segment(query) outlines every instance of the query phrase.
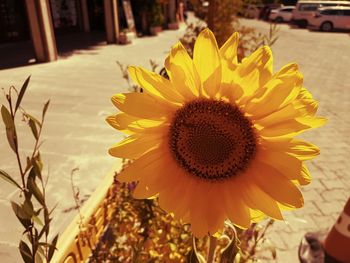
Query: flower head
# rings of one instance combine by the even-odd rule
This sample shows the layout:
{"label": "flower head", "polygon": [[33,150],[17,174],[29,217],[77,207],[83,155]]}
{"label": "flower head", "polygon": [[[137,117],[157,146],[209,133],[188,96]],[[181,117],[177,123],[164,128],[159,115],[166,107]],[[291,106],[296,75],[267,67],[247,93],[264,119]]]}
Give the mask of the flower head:
{"label": "flower head", "polygon": [[239,63],[237,58],[238,33],[233,34],[219,50],[214,35],[208,28],[200,33],[195,44],[192,60],[180,42],[173,46],[165,64],[169,79],[139,67],[129,67],[129,72],[133,80],[144,88],[144,93],[127,93],[113,95],[112,102],[122,112],[107,118],[109,125],[130,135],[125,139],[113,146],[109,151],[112,156],[135,160],[119,174],[118,180],[125,182],[139,181],[133,195],[137,198],[147,198],[158,196],[160,206],[167,211],[173,213],[175,217],[191,224],[193,233],[197,236],[214,233],[223,226],[224,220],[228,218],[237,226],[246,228],[266,215],[275,219],[282,219],[281,210],[303,207],[303,197],[297,186],[310,183],[310,175],[303,161],[311,159],[320,153],[315,145],[293,138],[304,131],[325,124],[325,119],[316,117],[317,103],[303,86],[303,77],[296,64],[289,64],[273,74],[271,49],[265,45]]}

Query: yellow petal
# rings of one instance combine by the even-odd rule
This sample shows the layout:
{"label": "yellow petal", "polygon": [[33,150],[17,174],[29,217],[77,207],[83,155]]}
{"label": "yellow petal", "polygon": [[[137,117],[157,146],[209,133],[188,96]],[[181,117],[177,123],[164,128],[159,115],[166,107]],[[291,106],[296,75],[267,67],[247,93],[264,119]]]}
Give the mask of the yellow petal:
{"label": "yellow petal", "polygon": [[140,118],[134,117],[133,117],[124,113],[118,113],[120,114],[108,116],[106,119],[107,123],[111,125],[114,128],[127,134],[131,134],[135,133],[127,129],[126,124],[124,127],[117,121],[117,117],[118,115],[122,115],[122,118],[126,120],[128,123],[139,119]]}
{"label": "yellow petal", "polygon": [[215,37],[211,31],[207,28],[202,31],[199,35],[195,43],[194,47],[194,51],[193,58],[194,64],[198,72],[205,91],[211,98],[214,98],[218,92],[220,88],[221,78],[221,64],[218,49],[217,43]]}
{"label": "yellow petal", "polygon": [[310,99],[305,98],[299,99],[297,98],[296,100],[292,102],[293,106],[294,107],[300,112],[301,116],[311,116],[309,117],[315,116],[316,113],[318,108],[318,102],[313,99],[308,98]]}
{"label": "yellow petal", "polygon": [[159,192],[150,185],[143,181],[139,181],[137,185],[132,194],[132,196],[136,199],[146,199],[151,198],[157,195],[158,193]]}
{"label": "yellow petal", "polygon": [[147,169],[150,165],[155,164],[162,158],[162,151],[158,148],[157,148],[148,152],[130,164],[127,164],[123,169],[117,176],[117,180],[121,182],[129,182],[138,181],[143,175],[143,170]]}
{"label": "yellow petal", "polygon": [[[163,187],[162,188],[159,193],[159,197],[158,201],[160,207],[166,211],[171,211],[174,215],[175,218],[179,219],[183,219],[188,211],[189,207],[189,203],[191,199],[192,195],[192,186],[193,188],[192,181],[194,180],[186,180],[183,178],[185,175],[180,173],[181,173],[178,168],[173,172],[179,175],[175,177],[176,182],[171,181],[167,184],[171,186],[167,188]],[[176,202],[173,201],[176,200]]]}
{"label": "yellow petal", "polygon": [[227,182],[225,189],[223,190],[225,195],[224,202],[226,208],[226,212],[231,222],[241,228],[248,228],[250,225],[250,216],[249,209],[245,203],[243,198],[241,194],[240,193],[239,187],[233,182],[237,180],[232,180],[232,182]]}
{"label": "yellow petal", "polygon": [[205,210],[207,210],[207,207],[202,203],[204,202],[198,202],[198,204],[192,205],[191,204],[190,210],[190,214],[191,230],[195,236],[199,238],[203,237],[208,234],[208,224],[206,219],[203,215]]}
{"label": "yellow petal", "polygon": [[[300,174],[302,167],[302,163],[300,160],[293,156],[283,151],[263,150],[261,150],[257,155],[257,159],[265,164],[264,166],[266,169],[273,168],[277,170],[287,178],[285,179],[291,180],[300,179]],[[264,171],[267,172],[269,171]]]}
{"label": "yellow petal", "polygon": [[313,96],[311,94],[306,88],[302,87],[299,94],[297,98],[304,99],[313,99]]}
{"label": "yellow petal", "polygon": [[312,159],[316,157],[320,152],[319,148],[316,145],[300,140],[293,139],[295,140],[291,141],[288,147],[287,151],[291,154],[297,157],[298,159],[303,161]]}
{"label": "yellow petal", "polygon": [[244,78],[248,77],[252,74],[256,74],[258,75],[257,80],[249,85],[243,86],[245,94],[244,98],[247,98],[254,94],[259,88],[265,86],[266,82],[270,80],[272,76],[273,66],[272,54],[271,49],[267,46],[263,46],[257,50],[247,58],[243,59],[242,63],[237,67],[237,72],[244,82]]}
{"label": "yellow petal", "polygon": [[239,36],[238,32],[234,32],[230,37],[222,46],[219,51],[220,57],[230,63],[236,64],[238,63],[237,58],[237,51],[239,40]]}
{"label": "yellow petal", "polygon": [[163,139],[163,135],[157,134],[134,134],[114,145],[109,150],[109,154],[115,157],[130,159],[134,159],[138,158],[146,152],[158,146]]}
{"label": "yellow petal", "polygon": [[325,118],[302,117],[285,121],[266,127],[259,131],[259,134],[263,136],[270,137],[286,136],[293,137],[308,129],[315,128],[323,126],[326,122]]}
{"label": "yellow petal", "polygon": [[245,199],[247,203],[250,208],[257,209],[261,211],[265,214],[275,219],[277,219],[282,220],[283,218],[279,208],[276,201],[263,191],[256,185],[248,180],[244,180],[244,185],[242,185],[242,191]]}
{"label": "yellow petal", "polygon": [[[262,160],[264,157],[265,151],[278,152],[284,152],[282,153],[294,156],[291,158],[297,158],[302,161],[309,160],[315,158],[320,152],[319,148],[315,145],[304,141],[296,139],[292,139],[288,141],[275,141],[275,142],[264,139],[261,139],[260,141],[263,148],[267,149],[260,154]],[[288,165],[290,162],[293,163],[291,160],[287,161],[286,159],[285,163]]]}
{"label": "yellow petal", "polygon": [[262,163],[256,165],[259,166],[258,170],[252,173],[256,184],[267,194],[280,203],[284,205],[289,207],[298,208],[302,207],[304,203],[302,194],[298,188],[290,181],[285,178],[282,173],[275,169],[271,169],[271,167],[268,167]]}
{"label": "yellow petal", "polygon": [[304,164],[303,163],[301,175],[301,179],[298,180],[299,184],[302,185],[306,185],[310,183],[311,181],[311,176],[309,171],[306,165]]}
{"label": "yellow petal", "polygon": [[[139,179],[139,186],[133,194],[134,197],[140,199],[150,198],[151,197],[159,194],[159,201],[161,198],[161,192],[163,191],[167,193],[174,191],[174,195],[179,196],[179,193],[182,192],[181,188],[183,184],[182,183],[181,176],[176,176],[176,170],[178,169],[173,159],[169,159],[169,154],[166,150],[163,143],[159,148],[161,152],[161,157],[155,161],[151,162],[140,171],[141,175]],[[166,207],[160,206],[164,209],[169,212],[174,212],[173,208],[174,204],[173,203],[173,207]],[[170,170],[175,174],[168,174],[163,171]]]}
{"label": "yellow petal", "polygon": [[260,74],[259,76],[259,71],[256,67],[256,69],[250,72],[246,76],[242,77],[237,76],[237,72],[235,77],[234,78],[233,83],[234,83],[239,86],[242,87],[243,93],[240,97],[238,102],[237,103],[240,107],[245,108],[247,104],[247,101],[251,99],[252,94],[259,89],[259,80]]}
{"label": "yellow petal", "polygon": [[183,97],[177,92],[175,88],[173,88],[169,80],[166,79],[158,74],[144,69],[140,67],[135,67],[131,66],[127,68],[130,75],[134,82],[145,89],[149,93],[166,99],[171,102],[178,102],[183,103]]}
{"label": "yellow petal", "polygon": [[[231,36],[220,49],[219,54],[221,58],[222,72],[221,81],[224,83],[232,83],[234,79],[235,71],[238,65],[237,55],[237,51],[239,36],[237,32],[231,35]],[[222,85],[221,88],[222,90]]]}
{"label": "yellow petal", "polygon": [[199,76],[197,71],[192,60],[183,46],[180,41],[172,47],[171,52],[165,61],[165,67],[169,76],[170,80],[177,91],[183,96],[186,101],[191,100],[199,96],[201,88],[201,84]]}
{"label": "yellow petal", "polygon": [[129,134],[138,133],[158,133],[158,134],[167,132],[169,125],[166,121],[160,120],[162,121],[146,119],[142,119],[128,115],[124,113],[120,113],[118,114],[107,117],[106,121],[113,127],[118,130],[122,131]]}
{"label": "yellow petal", "polygon": [[274,77],[277,78],[283,77],[283,75],[289,75],[294,73],[295,72],[299,71],[299,66],[295,63],[290,63],[284,66],[276,73]]}
{"label": "yellow petal", "polygon": [[163,104],[155,98],[147,94],[143,93],[121,93],[113,96],[112,99],[113,104],[121,111],[133,116],[142,118],[151,119],[158,119],[166,116],[170,114],[176,110],[169,104]]}
{"label": "yellow petal", "polygon": [[229,99],[229,100],[232,104],[236,104],[237,100],[239,100],[243,94],[243,90],[242,87],[235,83],[227,84],[229,83],[222,83],[221,86],[220,93],[221,97],[225,97]]}
{"label": "yellow petal", "polygon": [[[249,113],[255,116],[255,118],[265,116],[272,113],[277,110],[282,108],[296,99],[300,91],[303,77],[299,71],[288,70],[287,73],[280,74],[281,72],[277,73],[275,77],[268,82],[265,86],[266,92],[262,96],[254,98],[246,105],[244,109]],[[280,71],[285,71],[286,69],[284,68]],[[290,65],[291,67],[294,65]]]}
{"label": "yellow petal", "polygon": [[263,127],[267,127],[286,120],[293,119],[303,116],[303,112],[302,111],[295,108],[294,105],[290,104],[266,116],[262,117],[263,118],[253,115],[251,119],[255,119],[255,123],[256,123]]}
{"label": "yellow petal", "polygon": [[[259,210],[254,209],[250,209],[250,214],[251,220],[253,223],[257,223],[265,219],[266,218],[266,214],[265,214]],[[278,205],[280,204],[278,203],[277,203]]]}

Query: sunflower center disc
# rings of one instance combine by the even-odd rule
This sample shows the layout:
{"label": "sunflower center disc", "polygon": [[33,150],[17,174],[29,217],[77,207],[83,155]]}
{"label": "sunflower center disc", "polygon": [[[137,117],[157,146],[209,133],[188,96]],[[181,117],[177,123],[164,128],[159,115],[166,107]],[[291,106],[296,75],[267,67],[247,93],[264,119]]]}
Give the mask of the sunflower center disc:
{"label": "sunflower center disc", "polygon": [[202,179],[213,180],[227,179],[246,169],[249,163],[254,156],[256,149],[256,141],[251,122],[244,116],[237,107],[228,103],[222,101],[208,100],[197,100],[189,103],[177,111],[170,127],[169,140],[171,151],[178,164],[190,174]]}

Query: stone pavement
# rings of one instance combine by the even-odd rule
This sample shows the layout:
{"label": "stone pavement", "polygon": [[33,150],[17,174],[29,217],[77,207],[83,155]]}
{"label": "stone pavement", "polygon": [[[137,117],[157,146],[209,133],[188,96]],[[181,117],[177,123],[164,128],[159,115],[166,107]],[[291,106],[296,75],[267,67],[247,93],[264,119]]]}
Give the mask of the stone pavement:
{"label": "stone pavement", "polygon": [[[123,78],[116,61],[126,64],[139,65],[151,69],[149,59],[153,59],[161,66],[171,46],[184,34],[184,27],[176,31],[165,31],[157,37],[147,37],[136,39],[129,45],[123,46],[99,44],[86,50],[77,50],[67,56],[67,52],[57,62],[0,70],[0,88],[7,88],[11,85],[20,88],[27,76],[32,75],[26,96],[23,101],[23,107],[32,115],[40,117],[43,104],[49,99],[51,100],[42,136],[44,143],[41,149],[46,171],[50,174],[48,188],[50,204],[58,203],[54,223],[54,231],[62,232],[76,214],[76,210],[65,214],[63,210],[75,206],[70,181],[71,170],[77,167],[79,171],[74,175],[74,184],[80,187],[80,194],[82,198],[91,194],[114,164],[118,160],[108,155],[107,151],[110,146],[120,140],[122,135],[119,134],[105,122],[105,118],[116,111],[110,100],[112,94],[128,91],[128,84]],[[12,211],[9,201],[17,198],[17,193],[13,187],[2,181],[0,185],[0,252],[1,262],[19,262],[17,248],[20,236],[22,232]],[[9,151],[6,138],[4,125],[1,120],[0,129],[0,149],[1,169],[11,172],[13,176],[17,175],[15,157],[13,153]],[[26,153],[33,147],[30,130],[23,124],[19,132],[20,146]],[[4,104],[3,95],[0,104]]]}
{"label": "stone pavement", "polygon": [[[140,65],[150,68],[148,60],[153,58],[161,65],[170,47],[183,33],[183,29],[178,31],[166,31],[155,37],[136,39],[132,45],[122,46],[108,45],[97,45],[85,50],[79,50],[61,58],[56,62],[9,69],[0,71],[0,87],[8,88],[11,84],[19,88],[28,75],[33,75],[23,104],[24,108],[36,116],[40,115],[40,109],[46,100],[51,100],[43,135],[45,142],[42,147],[42,153],[50,178],[48,188],[51,204],[58,203],[54,225],[55,231],[62,231],[75,215],[75,211],[68,213],[62,212],[73,205],[73,200],[70,183],[70,171],[78,166],[79,171],[74,178],[74,183],[79,186],[82,196],[91,194],[103,177],[116,161],[106,153],[110,145],[122,138],[104,122],[106,116],[115,111],[109,99],[112,94],[127,90],[128,86],[121,76],[116,60],[126,64]],[[321,155],[308,165],[314,178],[312,183],[303,189],[305,196],[305,207],[297,211],[285,214],[287,224],[282,222],[275,223],[269,234],[278,249],[278,262],[288,263],[297,262],[297,246],[305,232],[320,229],[327,229],[333,224],[350,194],[350,163],[347,158],[350,153],[348,134],[350,134],[350,120],[347,115],[350,108],[349,86],[350,72],[350,39],[347,33],[322,33],[290,28],[286,25],[281,25],[278,42],[273,46],[275,70],[289,62],[298,62],[305,77],[305,85],[320,102],[319,114],[327,117],[329,121],[326,126],[303,136],[321,148]],[[16,199],[17,193],[10,186],[0,183],[0,255],[3,262],[19,262],[17,255],[17,246],[21,231],[9,205],[9,199]],[[0,128],[0,147],[1,169],[14,172],[14,156],[8,149],[2,122]],[[21,145],[26,153],[30,148],[32,143],[28,135],[30,131],[23,124],[19,136],[24,135]],[[253,26],[266,33],[269,26],[263,22],[251,20],[243,20],[242,24]]]}
{"label": "stone pavement", "polygon": [[[298,262],[297,249],[301,239],[305,233],[310,231],[327,230],[335,223],[347,200],[350,196],[350,163],[348,159],[350,152],[350,119],[348,115],[350,108],[350,86],[349,82],[350,74],[350,33],[338,32],[327,33],[321,32],[313,32],[306,29],[296,29],[284,24],[279,26],[279,39],[272,47],[274,58],[275,71],[288,62],[298,62],[304,77],[304,84],[319,102],[319,108],[318,115],[328,117],[328,123],[322,128],[307,132],[302,137],[320,147],[322,154],[308,164],[313,179],[311,184],[302,188],[304,194],[305,206],[297,211],[284,214],[288,224],[281,222],[276,222],[269,235],[278,248],[278,262],[289,263]],[[268,33],[269,25],[261,21],[245,20],[243,25],[253,26],[262,32]]]}

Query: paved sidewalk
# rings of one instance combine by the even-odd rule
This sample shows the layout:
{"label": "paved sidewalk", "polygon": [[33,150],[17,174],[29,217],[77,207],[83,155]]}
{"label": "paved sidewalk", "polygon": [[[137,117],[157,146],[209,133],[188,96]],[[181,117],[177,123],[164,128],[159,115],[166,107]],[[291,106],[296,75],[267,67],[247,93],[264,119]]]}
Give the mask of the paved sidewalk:
{"label": "paved sidewalk", "polygon": [[[322,154],[308,164],[313,179],[310,185],[303,187],[305,203],[303,208],[291,213],[284,213],[287,224],[283,222],[276,222],[269,235],[278,248],[278,262],[285,263],[298,263],[298,245],[305,232],[323,230],[327,231],[335,223],[347,200],[350,196],[350,164],[348,160],[350,153],[350,143],[349,139],[350,129],[350,119],[348,115],[350,110],[350,86],[349,82],[350,76],[350,33],[338,32],[313,32],[306,29],[296,29],[282,23],[279,27],[279,38],[272,48],[274,57],[275,70],[290,62],[298,62],[304,77],[304,85],[319,102],[319,108],[318,115],[328,117],[328,122],[324,127],[308,132],[301,136],[320,147]],[[244,25],[256,27],[259,31],[267,33],[269,28],[268,24],[261,21],[251,20],[244,20]]]}
{"label": "paved sidewalk", "polygon": [[[74,203],[70,181],[70,171],[78,166],[79,170],[74,177],[74,184],[79,186],[82,199],[86,195],[90,195],[117,160],[107,154],[107,150],[114,143],[120,140],[121,136],[105,122],[105,117],[116,111],[110,100],[112,94],[128,91],[128,84],[123,79],[116,60],[126,65],[139,65],[151,69],[149,59],[155,60],[162,67],[165,58],[170,48],[184,32],[184,27],[176,31],[164,31],[156,37],[147,37],[135,39],[132,44],[124,46],[116,45],[97,45],[87,50],[78,50],[68,56],[66,52],[57,62],[0,70],[0,88],[8,88],[11,84],[19,88],[28,75],[32,76],[26,95],[23,101],[23,107],[34,116],[41,116],[41,109],[44,103],[50,98],[51,102],[47,115],[42,136],[45,141],[41,148],[45,166],[50,175],[48,188],[49,200],[52,205],[58,202],[53,230],[62,232],[76,214],[76,210],[69,213],[62,213],[66,209],[72,207]],[[19,262],[17,247],[22,232],[12,211],[9,201],[17,198],[17,193],[14,188],[0,181],[0,252],[1,262]],[[1,169],[17,174],[14,155],[8,149],[4,126],[1,120],[0,129],[0,145]],[[20,140],[20,147],[26,151],[32,149],[31,132],[24,124],[19,133]],[[1,96],[0,104],[4,104],[3,96]]]}
{"label": "paved sidewalk", "polygon": [[[148,60],[155,59],[161,66],[170,47],[183,33],[183,29],[178,31],[166,31],[155,37],[136,39],[132,45],[122,46],[108,45],[97,45],[87,50],[79,50],[55,62],[10,69],[0,71],[0,87],[20,86],[30,73],[33,77],[22,105],[32,114],[40,117],[40,109],[46,100],[51,99],[43,136],[45,142],[41,149],[50,177],[48,189],[51,204],[58,203],[54,225],[55,230],[62,231],[74,216],[75,212],[65,213],[61,212],[74,204],[70,184],[70,171],[78,166],[79,171],[75,176],[74,181],[81,191],[81,196],[89,195],[116,161],[106,153],[109,146],[121,138],[104,120],[106,116],[115,111],[109,99],[112,94],[128,90],[128,85],[122,78],[116,60],[126,64],[140,65],[150,68]],[[326,127],[307,133],[306,138],[320,147],[322,152],[320,157],[310,163],[309,167],[314,178],[311,184],[303,189],[305,196],[305,207],[293,213],[286,213],[287,224],[282,222],[276,223],[269,234],[278,248],[278,263],[297,263],[297,246],[306,231],[329,228],[335,221],[350,193],[350,163],[348,159],[350,152],[349,142],[350,122],[348,115],[350,108],[350,94],[348,81],[350,77],[350,39],[348,35],[343,33],[322,33],[291,29],[286,25],[281,25],[279,39],[273,47],[275,66],[276,70],[288,62],[295,61],[299,63],[305,78],[305,85],[320,102],[320,114],[330,119]],[[17,248],[21,231],[9,205],[9,199],[16,199],[17,194],[12,187],[0,182],[0,256],[3,262],[19,262]],[[13,171],[15,166],[13,154],[8,149],[2,122],[0,128],[0,145],[1,169]],[[21,146],[28,151],[32,146],[28,135],[30,131],[23,125],[19,136],[24,135]],[[252,20],[244,20],[242,24],[254,26],[266,33],[269,27],[266,23]]]}

